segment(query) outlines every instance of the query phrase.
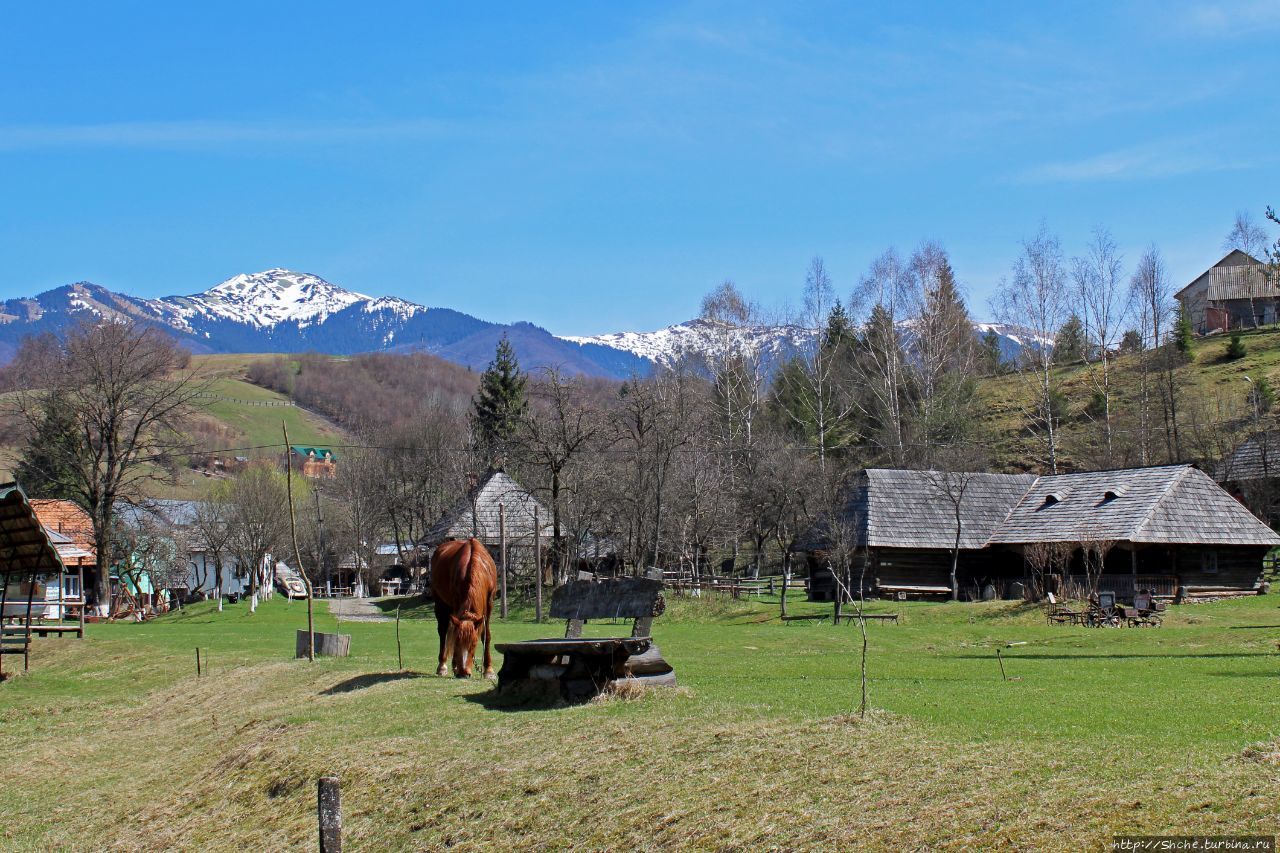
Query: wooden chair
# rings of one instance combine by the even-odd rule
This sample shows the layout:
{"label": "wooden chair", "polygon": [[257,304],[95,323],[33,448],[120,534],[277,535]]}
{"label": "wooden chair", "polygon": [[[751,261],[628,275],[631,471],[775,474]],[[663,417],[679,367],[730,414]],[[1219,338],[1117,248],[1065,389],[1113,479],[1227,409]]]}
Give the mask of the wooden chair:
{"label": "wooden chair", "polygon": [[[565,637],[494,644],[504,657],[498,676],[498,692],[508,692],[518,688],[555,689],[566,702],[583,702],[622,680],[649,686],[675,686],[675,675],[651,637],[652,623],[665,609],[661,579],[627,577],[601,580],[578,580],[559,587],[553,594],[550,610],[551,617],[566,620]],[[584,624],[591,619],[633,619],[630,637],[582,638]]]}

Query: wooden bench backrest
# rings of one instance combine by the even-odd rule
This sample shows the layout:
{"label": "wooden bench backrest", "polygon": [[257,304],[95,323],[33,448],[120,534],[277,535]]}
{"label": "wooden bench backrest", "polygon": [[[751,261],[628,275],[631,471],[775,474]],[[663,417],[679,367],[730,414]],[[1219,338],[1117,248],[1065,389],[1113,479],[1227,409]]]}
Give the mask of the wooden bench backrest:
{"label": "wooden bench backrest", "polygon": [[649,636],[653,618],[662,613],[665,608],[661,580],[650,578],[625,577],[599,580],[577,580],[560,587],[553,593],[550,611],[551,618],[567,619],[566,638],[580,637],[583,622],[592,619],[635,619],[631,636]]}

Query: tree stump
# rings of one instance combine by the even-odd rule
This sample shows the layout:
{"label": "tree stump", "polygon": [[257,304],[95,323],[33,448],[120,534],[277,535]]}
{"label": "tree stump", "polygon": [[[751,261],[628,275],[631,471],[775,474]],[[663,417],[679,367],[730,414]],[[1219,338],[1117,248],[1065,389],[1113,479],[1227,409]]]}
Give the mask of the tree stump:
{"label": "tree stump", "polygon": [[[324,656],[345,657],[349,655],[351,635],[332,633],[315,632],[314,636],[315,640],[315,656]],[[298,629],[296,637],[296,658],[306,658],[308,654],[308,631]]]}

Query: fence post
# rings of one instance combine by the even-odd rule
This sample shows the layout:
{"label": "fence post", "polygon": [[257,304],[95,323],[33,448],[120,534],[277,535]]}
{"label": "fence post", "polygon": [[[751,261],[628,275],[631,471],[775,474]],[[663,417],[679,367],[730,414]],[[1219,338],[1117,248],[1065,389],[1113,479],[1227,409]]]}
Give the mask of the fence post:
{"label": "fence post", "polygon": [[540,623],[542,619],[543,592],[542,587],[541,542],[539,512],[539,508],[535,505],[533,514],[534,522],[535,590],[535,621]]}
{"label": "fence post", "polygon": [[505,520],[505,506],[500,501],[499,505],[500,561],[500,618],[506,619],[508,614],[507,585],[507,573],[508,569],[507,558],[507,544]]}
{"label": "fence post", "polygon": [[328,776],[319,778],[317,789],[317,810],[320,853],[340,853],[342,849],[342,824],[340,794],[340,783],[338,777]]}

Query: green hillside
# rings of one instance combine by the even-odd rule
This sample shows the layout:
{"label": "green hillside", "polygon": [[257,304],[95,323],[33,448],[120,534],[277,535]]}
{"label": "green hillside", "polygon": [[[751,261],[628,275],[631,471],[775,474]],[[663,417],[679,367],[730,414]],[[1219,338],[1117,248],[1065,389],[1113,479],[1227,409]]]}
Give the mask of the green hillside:
{"label": "green hillside", "polygon": [[[343,431],[319,415],[291,404],[286,396],[254,385],[246,379],[247,366],[255,360],[275,356],[236,355],[193,356],[193,365],[206,376],[209,384],[206,396],[199,398],[191,438],[195,448],[212,451],[236,448],[235,455],[256,456],[279,452],[262,446],[282,444],[281,422],[286,423],[292,443],[311,445],[341,444],[346,439]],[[198,471],[182,467],[175,476],[156,480],[148,487],[153,496],[169,498],[198,498],[204,494],[213,479]],[[8,441],[0,444],[0,479],[9,479],[18,448]]]}
{"label": "green hillside", "polygon": [[[1243,333],[1248,355],[1235,360],[1227,359],[1228,337],[1222,336],[1196,340],[1191,360],[1174,368],[1181,456],[1186,461],[1212,462],[1226,449],[1238,442],[1252,426],[1255,414],[1249,401],[1250,384],[1265,378],[1273,388],[1280,386],[1280,329],[1271,328]],[[982,379],[978,390],[985,414],[984,425],[996,467],[1012,471],[1035,468],[1042,454],[1040,440],[1029,432],[1030,421],[1026,415],[1037,395],[1033,377],[1013,374]],[[1057,369],[1054,375],[1065,401],[1062,429],[1060,463],[1068,469],[1099,467],[1095,449],[1101,444],[1101,422],[1090,408],[1100,379],[1100,367],[1095,363],[1086,366],[1078,364]],[[1141,427],[1138,416],[1142,379],[1140,355],[1128,354],[1114,360],[1110,379],[1113,390],[1112,417],[1119,466],[1143,464],[1136,446]],[[1153,414],[1152,432],[1160,454],[1165,452],[1165,425],[1161,417],[1160,384],[1166,382],[1161,374],[1148,373],[1148,387]],[[1154,463],[1168,461],[1158,453],[1144,461]],[[1274,421],[1274,414],[1262,413],[1262,419]]]}

